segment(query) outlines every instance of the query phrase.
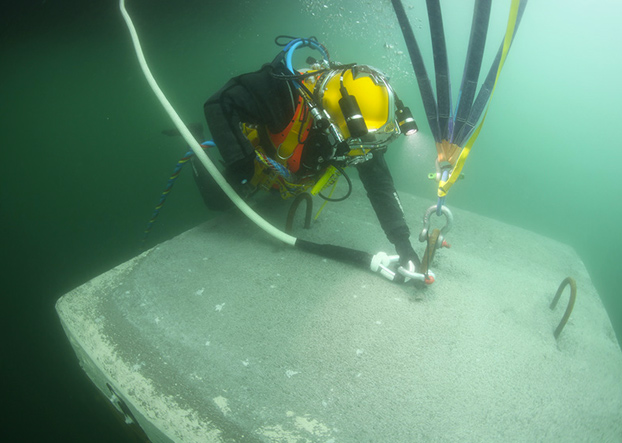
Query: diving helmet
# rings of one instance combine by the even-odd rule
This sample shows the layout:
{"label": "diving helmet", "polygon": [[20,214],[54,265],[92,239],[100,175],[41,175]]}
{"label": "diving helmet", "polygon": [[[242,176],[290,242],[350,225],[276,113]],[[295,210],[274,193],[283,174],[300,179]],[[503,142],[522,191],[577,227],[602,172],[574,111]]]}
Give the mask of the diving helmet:
{"label": "diving helmet", "polygon": [[343,67],[337,66],[322,73],[314,82],[313,93],[316,102],[324,109],[351,149],[376,149],[385,147],[402,132],[408,135],[417,131],[416,124],[409,111],[398,98],[389,83],[386,76],[378,70],[367,65],[344,65]]}

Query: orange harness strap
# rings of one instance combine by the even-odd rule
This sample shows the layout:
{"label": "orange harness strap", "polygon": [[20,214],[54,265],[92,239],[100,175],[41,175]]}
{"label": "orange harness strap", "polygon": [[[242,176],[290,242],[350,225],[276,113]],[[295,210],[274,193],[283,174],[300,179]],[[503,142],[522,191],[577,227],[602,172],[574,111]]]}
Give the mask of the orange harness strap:
{"label": "orange harness strap", "polygon": [[[282,132],[274,134],[269,132],[269,137],[276,150],[277,156],[276,160],[287,165],[288,169],[294,173],[299,170],[303,148],[311,127],[312,118],[307,111],[306,105],[302,97],[299,97],[297,107],[291,120],[288,125]],[[300,125],[297,128],[296,124]]]}

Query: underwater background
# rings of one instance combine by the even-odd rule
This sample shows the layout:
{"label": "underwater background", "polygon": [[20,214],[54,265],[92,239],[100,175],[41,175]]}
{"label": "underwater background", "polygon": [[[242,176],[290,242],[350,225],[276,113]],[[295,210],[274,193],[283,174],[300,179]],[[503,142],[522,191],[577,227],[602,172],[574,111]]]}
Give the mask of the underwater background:
{"label": "underwater background", "polygon": [[[144,228],[177,161],[187,150],[181,139],[161,134],[173,126],[144,80],[116,1],[28,0],[4,6],[1,19],[0,144],[1,148],[0,205],[2,229],[2,393],[11,411],[2,415],[1,435],[20,441],[131,441],[80,368],[53,309],[59,296],[139,253]],[[619,227],[622,214],[622,151],[616,119],[621,118],[622,40],[622,3],[614,0],[569,3],[562,0],[530,1],[498,83],[484,127],[464,168],[465,177],[449,191],[446,203],[542,234],[572,246],[585,264],[609,314],[620,342],[622,338],[622,306],[619,275],[622,258],[622,235]],[[435,199],[436,183],[426,178],[434,169],[435,150],[408,55],[389,0],[231,0],[227,2],[207,0],[127,0],[127,7],[137,28],[148,62],[159,84],[185,122],[203,122],[203,102],[232,76],[259,68],[280,50],[273,42],[276,35],[315,36],[329,49],[333,61],[367,63],[386,72],[403,101],[411,108],[420,126],[419,134],[392,144],[387,155],[399,191]],[[181,174],[150,235],[148,248],[213,217],[205,208],[188,170]],[[474,0],[442,1],[455,101],[462,74]],[[424,0],[403,0],[432,78],[433,66]],[[494,1],[487,48],[482,69],[486,73],[505,31],[510,0]],[[408,220],[415,238],[421,226],[421,219]]]}

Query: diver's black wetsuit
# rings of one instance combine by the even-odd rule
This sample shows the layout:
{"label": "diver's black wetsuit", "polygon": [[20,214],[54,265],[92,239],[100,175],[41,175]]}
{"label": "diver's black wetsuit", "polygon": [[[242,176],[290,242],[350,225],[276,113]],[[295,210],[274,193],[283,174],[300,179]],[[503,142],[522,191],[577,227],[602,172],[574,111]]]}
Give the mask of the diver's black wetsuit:
{"label": "diver's black wetsuit", "polygon": [[[294,115],[298,99],[298,93],[291,82],[276,78],[271,73],[284,74],[284,67],[277,60],[265,65],[258,71],[241,75],[232,79],[206,102],[204,106],[205,115],[212,137],[220,152],[227,168],[225,174],[230,182],[240,183],[244,179],[250,180],[254,172],[254,148],[241,130],[241,123],[263,126],[273,133],[280,133],[286,128]],[[367,192],[370,202],[389,241],[395,245],[399,255],[418,261],[409,241],[409,232],[383,152],[375,151],[372,159],[357,165],[360,178]],[[198,180],[205,202],[209,203],[210,197],[204,193],[207,188],[202,186]],[[310,140],[318,141],[312,130],[305,144],[305,151]]]}

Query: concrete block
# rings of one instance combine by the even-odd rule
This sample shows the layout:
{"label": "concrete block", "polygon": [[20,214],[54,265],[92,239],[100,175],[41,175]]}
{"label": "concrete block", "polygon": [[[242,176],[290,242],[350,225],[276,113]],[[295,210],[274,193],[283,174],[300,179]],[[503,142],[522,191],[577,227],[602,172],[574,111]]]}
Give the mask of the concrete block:
{"label": "concrete block", "polygon": [[[454,210],[456,224],[447,237],[453,248],[438,251],[433,266],[438,281],[425,288],[391,283],[370,271],[305,253],[274,241],[234,210],[167,241],[66,294],[57,303],[57,312],[81,364],[96,386],[144,430],[152,441],[215,442],[261,441],[266,442],[560,441],[622,441],[622,354],[605,310],[581,260],[570,247],[519,228],[461,210]],[[372,252],[392,252],[362,191],[359,187],[346,202],[329,204],[311,230],[303,230],[298,218],[294,234],[309,240],[340,245]],[[568,301],[567,292],[553,312],[548,306],[560,283],[568,275],[577,281],[578,297],[571,319],[557,340],[552,336]],[[432,202],[404,193],[401,198],[414,231],[419,229],[421,216]],[[256,207],[277,225],[284,226],[287,203],[270,195]],[[416,250],[424,252],[416,239],[418,232],[412,232]]]}

